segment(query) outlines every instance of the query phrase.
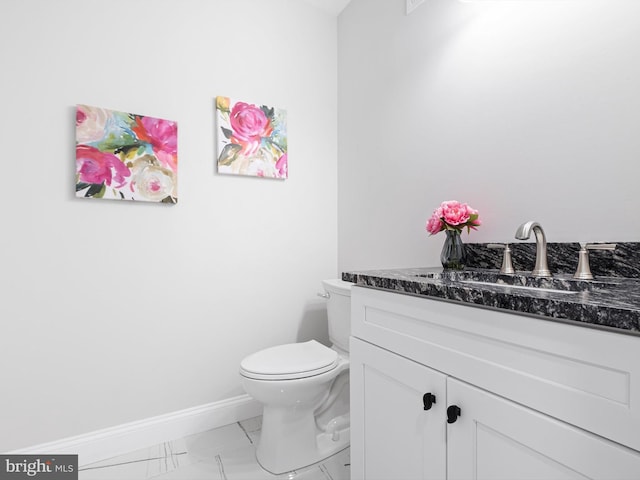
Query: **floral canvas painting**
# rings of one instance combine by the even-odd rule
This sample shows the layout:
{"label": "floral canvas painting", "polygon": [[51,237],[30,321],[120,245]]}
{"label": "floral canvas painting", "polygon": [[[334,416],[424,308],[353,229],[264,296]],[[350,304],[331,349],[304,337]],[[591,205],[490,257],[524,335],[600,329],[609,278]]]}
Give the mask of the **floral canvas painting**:
{"label": "floral canvas painting", "polygon": [[76,196],[86,198],[98,198],[169,203],[177,203],[177,122],[85,105],[77,105],[76,116]]}
{"label": "floral canvas painting", "polygon": [[216,108],[218,123],[217,137],[218,141],[218,172],[223,173],[271,178],[284,179],[288,178],[288,164],[286,114],[285,110],[263,105],[258,106],[253,104],[219,96],[216,100]]}

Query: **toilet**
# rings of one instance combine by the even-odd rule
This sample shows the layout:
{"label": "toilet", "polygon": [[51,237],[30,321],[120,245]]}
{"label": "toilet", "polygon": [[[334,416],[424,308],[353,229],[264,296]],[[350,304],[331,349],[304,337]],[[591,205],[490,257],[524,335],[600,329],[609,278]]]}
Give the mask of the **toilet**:
{"label": "toilet", "polygon": [[248,394],[263,405],[263,411],[261,435],[256,450],[256,457],[261,467],[273,474],[289,472],[314,464],[348,447],[350,439],[349,402],[349,363],[348,344],[350,332],[350,303],[351,283],[340,280],[323,280],[322,284],[325,292],[322,296],[327,299],[327,309],[329,338],[332,344],[330,348],[314,340],[271,347],[245,357],[240,364],[240,373],[243,387]]}

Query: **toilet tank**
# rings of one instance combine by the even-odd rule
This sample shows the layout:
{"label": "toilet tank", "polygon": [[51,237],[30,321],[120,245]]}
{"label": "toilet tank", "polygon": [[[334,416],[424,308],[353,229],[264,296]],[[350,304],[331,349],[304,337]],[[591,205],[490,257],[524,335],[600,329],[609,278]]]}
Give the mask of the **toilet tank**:
{"label": "toilet tank", "polygon": [[330,340],[333,345],[343,350],[348,352],[349,348],[349,339],[351,328],[351,305],[350,300],[352,283],[343,281],[339,279],[323,280],[322,283],[325,291],[328,296],[327,301],[328,331]]}

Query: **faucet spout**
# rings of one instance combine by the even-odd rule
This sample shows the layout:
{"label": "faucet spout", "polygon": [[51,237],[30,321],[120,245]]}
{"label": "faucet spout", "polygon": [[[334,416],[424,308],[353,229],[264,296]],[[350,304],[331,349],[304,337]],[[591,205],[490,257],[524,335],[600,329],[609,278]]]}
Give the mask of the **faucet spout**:
{"label": "faucet spout", "polygon": [[551,277],[551,273],[548,266],[547,259],[547,250],[546,237],[541,225],[537,222],[533,221],[529,221],[519,226],[515,234],[515,239],[524,240],[530,239],[531,231],[534,233],[536,241],[536,260],[532,275],[539,277]]}

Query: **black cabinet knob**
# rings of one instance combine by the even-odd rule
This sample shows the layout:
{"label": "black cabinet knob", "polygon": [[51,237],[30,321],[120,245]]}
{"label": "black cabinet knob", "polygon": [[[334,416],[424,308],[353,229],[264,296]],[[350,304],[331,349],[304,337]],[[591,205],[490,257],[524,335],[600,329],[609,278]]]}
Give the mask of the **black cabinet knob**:
{"label": "black cabinet knob", "polygon": [[452,405],[447,408],[447,423],[451,424],[452,423],[456,422],[457,418],[462,415],[461,414],[461,408],[456,405]]}
{"label": "black cabinet knob", "polygon": [[423,396],[423,402],[424,410],[428,410],[431,409],[432,405],[436,403],[436,398],[433,394],[429,392],[430,393],[425,393]]}

